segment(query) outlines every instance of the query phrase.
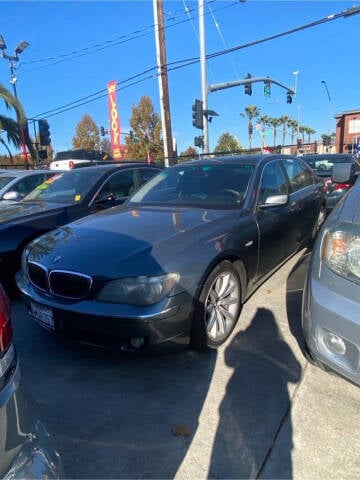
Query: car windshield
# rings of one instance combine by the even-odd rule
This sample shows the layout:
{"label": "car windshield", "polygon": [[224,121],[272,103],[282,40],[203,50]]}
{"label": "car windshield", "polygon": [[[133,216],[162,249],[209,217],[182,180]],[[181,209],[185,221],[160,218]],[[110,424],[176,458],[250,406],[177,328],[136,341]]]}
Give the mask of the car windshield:
{"label": "car windshield", "polygon": [[129,199],[128,206],[133,203],[152,204],[164,204],[189,205],[210,208],[237,208],[243,202],[254,167],[248,164],[212,164],[208,164],[179,166],[166,169],[147,183]]}
{"label": "car windshield", "polygon": [[1,176],[0,174],[0,189],[2,189],[4,187],[14,179],[16,177],[5,176]]}
{"label": "car windshield", "polygon": [[51,177],[37,187],[25,197],[24,196],[23,202],[36,200],[64,203],[78,203],[84,198],[102,175],[104,171],[96,171],[95,169],[91,169],[91,171],[78,170],[61,173]]}

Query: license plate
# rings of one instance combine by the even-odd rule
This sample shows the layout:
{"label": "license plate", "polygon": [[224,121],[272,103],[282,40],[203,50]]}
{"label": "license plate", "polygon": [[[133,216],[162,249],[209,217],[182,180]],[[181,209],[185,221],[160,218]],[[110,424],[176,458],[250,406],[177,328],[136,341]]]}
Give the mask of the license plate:
{"label": "license plate", "polygon": [[46,306],[33,303],[31,303],[30,308],[32,317],[43,326],[44,326],[50,329],[55,329],[55,323],[52,309]]}

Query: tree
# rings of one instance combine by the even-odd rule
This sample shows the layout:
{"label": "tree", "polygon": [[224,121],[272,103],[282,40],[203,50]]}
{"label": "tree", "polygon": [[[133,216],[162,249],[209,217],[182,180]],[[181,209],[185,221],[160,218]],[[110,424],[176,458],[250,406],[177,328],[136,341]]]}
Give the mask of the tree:
{"label": "tree", "polygon": [[252,120],[260,115],[260,110],[257,106],[253,105],[248,105],[243,113],[240,113],[240,116],[244,117],[248,119],[248,131],[249,145],[249,149],[251,149],[252,141],[253,127]]}
{"label": "tree", "polygon": [[300,125],[298,130],[301,134],[302,143],[304,144],[305,142],[305,134],[307,130],[308,127],[301,125]]}
{"label": "tree", "polygon": [[181,152],[178,158],[179,163],[193,159],[197,158],[199,154],[196,148],[191,146],[190,146],[183,152]]}
{"label": "tree", "polygon": [[7,108],[12,108],[15,112],[17,120],[16,121],[9,117],[0,114],[0,130],[6,131],[8,142],[13,144],[15,147],[19,148],[22,142],[19,131],[19,126],[23,128],[25,144],[33,160],[36,159],[36,152],[28,134],[26,114],[22,105],[16,97],[10,93],[11,92],[0,83],[0,96],[4,101]]}
{"label": "tree", "polygon": [[239,142],[234,136],[227,132],[225,132],[220,136],[217,144],[214,151],[216,153],[222,153],[226,152],[231,153],[239,153],[242,149],[242,148]]}
{"label": "tree", "polygon": [[282,134],[282,146],[286,145],[285,144],[287,129],[289,127],[289,123],[291,119],[286,115],[284,115],[280,117],[280,125],[284,126],[283,127]]}
{"label": "tree", "polygon": [[76,133],[72,140],[73,148],[79,148],[96,151],[100,150],[100,140],[99,129],[93,119],[88,114],[84,114],[84,115],[76,127]]}
{"label": "tree", "polygon": [[102,152],[105,152],[111,155],[112,153],[112,146],[111,141],[109,138],[103,137],[100,143],[101,144],[101,148]]}
{"label": "tree", "polygon": [[277,128],[280,124],[281,126],[281,119],[279,118],[271,118],[269,119],[269,123],[273,128],[273,143],[274,147],[276,144],[277,132]]}
{"label": "tree", "polygon": [[154,110],[151,99],[144,95],[140,100],[138,106],[132,106],[132,115],[130,119],[130,126],[133,132],[132,138],[126,137],[125,141],[128,148],[127,158],[140,160],[143,159],[159,160],[163,161],[164,155],[163,142],[161,138],[161,120],[158,114],[154,112]]}
{"label": "tree", "polygon": [[328,147],[332,146],[335,142],[335,137],[336,137],[335,133],[333,133],[330,135],[323,133],[321,136],[322,141],[324,146],[327,147]]}
{"label": "tree", "polygon": [[269,125],[270,117],[266,115],[262,115],[264,116],[259,117],[259,121],[261,126],[260,132],[262,140],[262,147],[268,146],[266,144],[265,136],[266,138],[266,130]]}
{"label": "tree", "polygon": [[311,143],[311,135],[315,134],[316,132],[316,131],[309,127],[307,127],[306,133],[308,136],[308,143]]}
{"label": "tree", "polygon": [[297,133],[298,125],[298,124],[297,120],[292,119],[289,121],[289,125],[291,129],[291,144],[294,145],[295,143],[295,137]]}

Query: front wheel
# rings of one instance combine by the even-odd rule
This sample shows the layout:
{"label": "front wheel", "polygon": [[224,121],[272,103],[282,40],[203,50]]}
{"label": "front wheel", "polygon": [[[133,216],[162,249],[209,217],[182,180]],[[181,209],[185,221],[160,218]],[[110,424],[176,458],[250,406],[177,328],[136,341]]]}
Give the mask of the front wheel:
{"label": "front wheel", "polygon": [[230,261],[223,261],[215,267],[206,280],[199,296],[192,321],[191,339],[190,343],[193,348],[197,350],[203,350],[209,348],[217,348],[226,341],[232,332],[237,322],[241,309],[241,286],[238,273]]}

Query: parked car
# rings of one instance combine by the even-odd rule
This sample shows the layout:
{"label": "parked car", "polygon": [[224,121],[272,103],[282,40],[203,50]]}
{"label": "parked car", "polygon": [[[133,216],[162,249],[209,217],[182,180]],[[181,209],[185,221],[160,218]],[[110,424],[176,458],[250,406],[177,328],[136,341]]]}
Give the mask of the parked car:
{"label": "parked car", "polygon": [[0,172],[0,208],[12,202],[16,202],[21,200],[29,193],[39,185],[43,183],[47,179],[54,175],[54,172],[32,170],[20,170],[11,169]]}
{"label": "parked car", "polygon": [[276,155],[222,157],[188,162],[167,168],[132,195],[122,208],[117,207],[69,224],[32,242],[24,251],[21,271],[17,276],[17,284],[34,319],[49,330],[88,343],[112,346],[116,348],[143,348],[168,342],[172,344],[191,344],[195,349],[217,348],[229,337],[239,317],[242,305],[255,289],[284,262],[302,247],[312,241],[324,217],[325,199],[322,184],[306,163],[296,157]]}
{"label": "parked car", "polygon": [[20,367],[12,335],[10,303],[2,286],[0,284],[0,479],[30,479],[39,478],[56,479],[61,478],[62,467],[59,454],[54,447],[53,441],[39,417],[36,406],[22,386]]}
{"label": "parked car", "polygon": [[[315,154],[305,155],[301,158],[311,166],[318,176],[324,179],[325,190],[327,197],[327,210],[328,214],[332,210],[343,195],[351,188],[355,181],[360,170],[360,165],[358,160],[354,154],[332,154]],[[332,177],[333,166],[341,163],[345,163],[352,166],[351,175],[346,182],[336,182]]]}
{"label": "parked car", "polygon": [[72,150],[58,152],[55,156],[55,160],[51,162],[49,166],[50,170],[68,170],[73,168],[77,168],[81,165],[82,166],[93,163],[97,164],[106,161],[111,161],[114,159],[106,152],[101,152],[92,150],[82,149],[76,149]]}
{"label": "parked car", "polygon": [[20,261],[22,250],[28,242],[43,233],[89,214],[124,202],[129,194],[160,171],[162,167],[139,162],[129,163],[113,164],[83,168],[59,173],[53,176],[40,185],[16,205],[10,205],[0,209],[0,280],[7,287],[12,283],[15,272],[20,268]]}
{"label": "parked car", "polygon": [[360,183],[358,179],[352,188],[342,199],[328,217],[320,232],[313,249],[304,289],[302,311],[302,323],[305,341],[310,359],[321,368],[335,372],[360,386],[360,322],[359,318],[360,304]]}

